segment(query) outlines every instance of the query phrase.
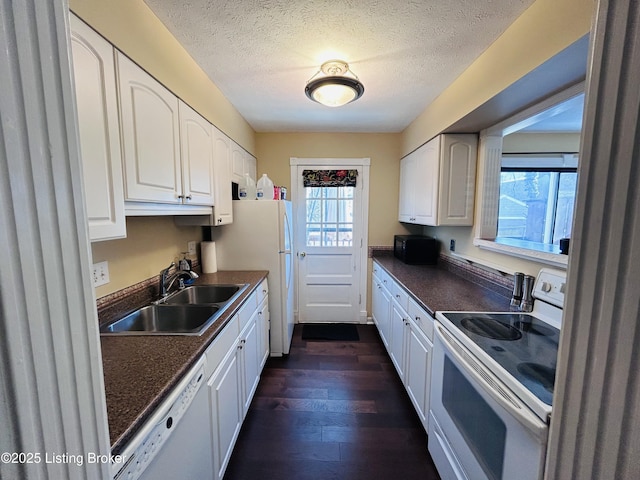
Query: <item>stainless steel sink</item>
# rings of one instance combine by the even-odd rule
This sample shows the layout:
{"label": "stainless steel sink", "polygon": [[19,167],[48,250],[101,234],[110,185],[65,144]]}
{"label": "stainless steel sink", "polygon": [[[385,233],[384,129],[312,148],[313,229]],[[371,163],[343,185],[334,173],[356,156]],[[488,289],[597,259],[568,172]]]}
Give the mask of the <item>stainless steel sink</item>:
{"label": "stainless steel sink", "polygon": [[100,328],[101,334],[106,335],[199,335],[221,315],[225,309],[218,305],[169,305],[161,304],[145,306],[133,312],[121,319]]}
{"label": "stainless steel sink", "polygon": [[214,304],[229,303],[242,293],[247,288],[248,284],[219,284],[215,285],[197,285],[187,287],[167,297],[164,303],[169,305],[178,304]]}

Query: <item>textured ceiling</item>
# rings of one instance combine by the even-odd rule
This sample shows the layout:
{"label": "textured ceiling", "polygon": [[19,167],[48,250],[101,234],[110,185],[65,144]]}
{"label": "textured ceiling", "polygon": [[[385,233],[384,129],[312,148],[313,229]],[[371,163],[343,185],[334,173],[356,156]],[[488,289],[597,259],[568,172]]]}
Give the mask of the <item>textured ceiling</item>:
{"label": "textured ceiling", "polygon": [[[340,0],[144,0],[255,130],[259,132],[289,131],[360,132],[399,132],[406,127],[531,4],[534,0]],[[365,86],[365,94],[358,101],[339,108],[329,108],[310,101],[304,94],[304,87],[323,62],[335,58],[346,61]]]}

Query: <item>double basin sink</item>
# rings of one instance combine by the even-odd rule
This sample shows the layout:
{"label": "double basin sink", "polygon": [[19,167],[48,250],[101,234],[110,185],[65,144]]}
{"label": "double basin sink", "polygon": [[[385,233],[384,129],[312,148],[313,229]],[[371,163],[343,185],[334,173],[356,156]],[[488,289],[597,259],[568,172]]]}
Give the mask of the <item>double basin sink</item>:
{"label": "double basin sink", "polygon": [[100,334],[106,335],[200,335],[218,318],[224,313],[229,305],[247,288],[249,284],[221,284],[219,285],[201,285],[189,286],[170,295],[159,302],[145,306],[128,314],[124,317],[100,328]]}

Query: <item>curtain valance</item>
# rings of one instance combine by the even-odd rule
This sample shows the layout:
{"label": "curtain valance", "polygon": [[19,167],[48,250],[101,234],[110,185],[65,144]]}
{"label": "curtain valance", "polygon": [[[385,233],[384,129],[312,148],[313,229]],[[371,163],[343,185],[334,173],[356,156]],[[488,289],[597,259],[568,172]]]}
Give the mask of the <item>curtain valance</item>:
{"label": "curtain valance", "polygon": [[302,174],[304,187],[331,187],[352,186],[356,186],[356,179],[358,172],[355,168],[351,170],[303,170]]}

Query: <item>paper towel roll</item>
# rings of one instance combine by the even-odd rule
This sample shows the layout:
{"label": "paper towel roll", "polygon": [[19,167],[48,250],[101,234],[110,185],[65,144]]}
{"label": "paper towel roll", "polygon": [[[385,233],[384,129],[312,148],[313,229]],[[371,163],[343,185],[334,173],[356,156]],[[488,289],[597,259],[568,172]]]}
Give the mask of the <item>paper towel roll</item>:
{"label": "paper towel roll", "polygon": [[202,241],[201,244],[202,272],[206,274],[207,273],[213,273],[217,272],[217,266],[216,249],[215,242],[211,241]]}

